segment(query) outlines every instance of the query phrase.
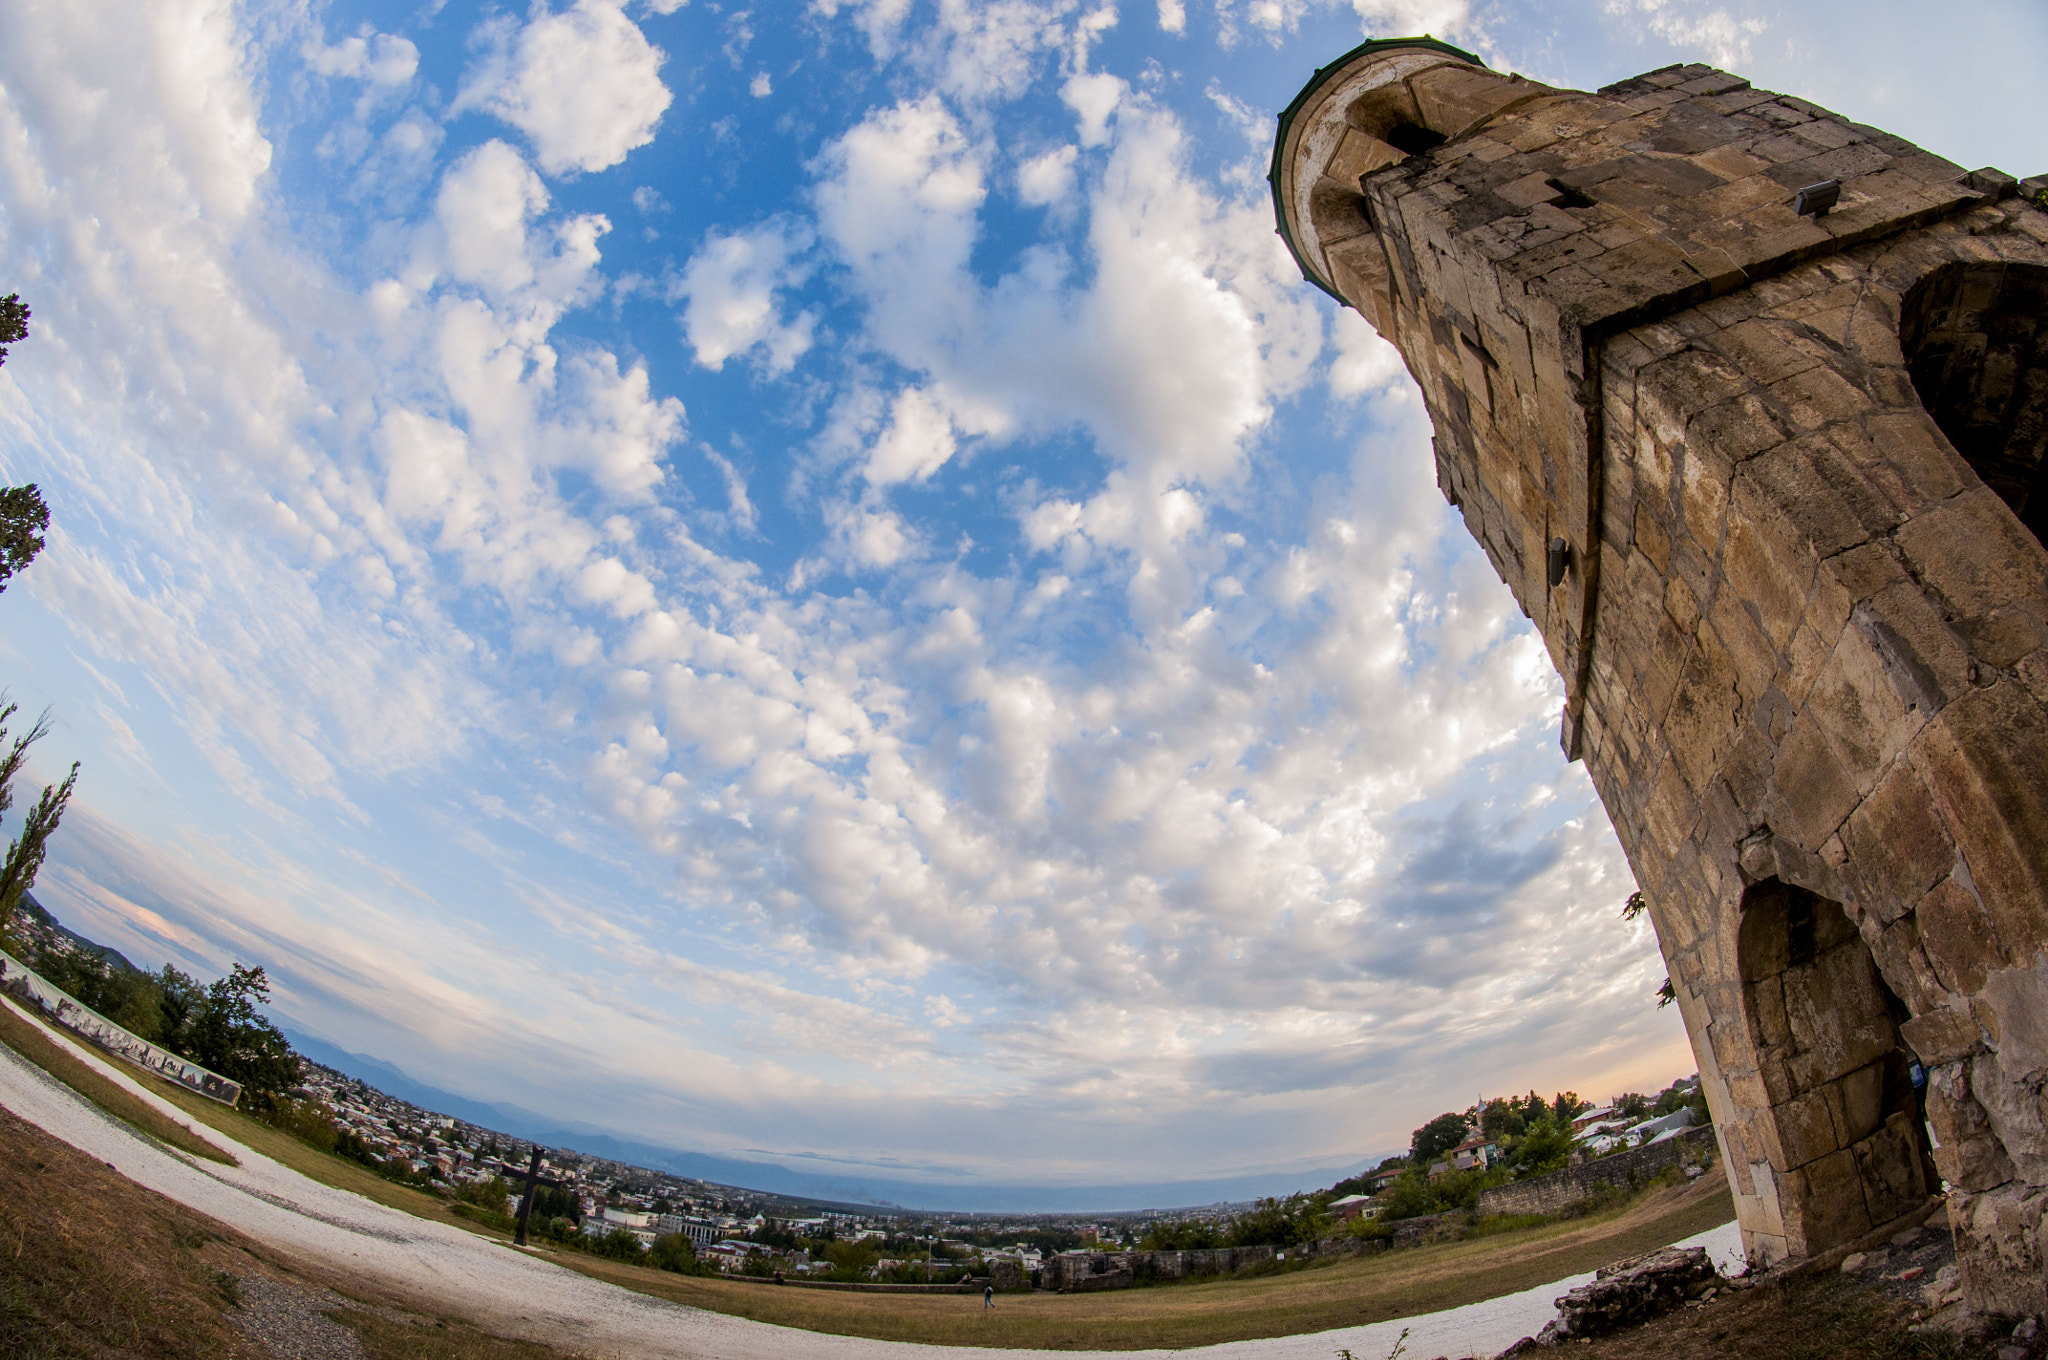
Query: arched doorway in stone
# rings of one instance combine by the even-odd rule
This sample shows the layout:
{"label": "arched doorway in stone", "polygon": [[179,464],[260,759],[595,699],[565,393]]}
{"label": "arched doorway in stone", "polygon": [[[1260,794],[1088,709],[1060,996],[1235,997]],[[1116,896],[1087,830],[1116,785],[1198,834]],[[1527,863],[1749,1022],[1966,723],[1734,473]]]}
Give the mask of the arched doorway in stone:
{"label": "arched doorway in stone", "polygon": [[1777,1181],[1787,1243],[1795,1256],[1810,1255],[1859,1237],[1921,1206],[1939,1182],[1925,1151],[1924,1118],[1911,1075],[1912,1056],[1899,1035],[1908,1010],[1885,983],[1869,948],[1839,903],[1773,877],[1750,887],[1743,898],[1737,957],[1745,1011],[1767,1105],[1770,1171]]}
{"label": "arched doorway in stone", "polygon": [[1958,452],[2040,541],[2048,545],[2048,267],[2022,263],[1957,261],[1936,268],[1906,292],[1901,304],[1900,339],[1912,381],[1926,409]]}

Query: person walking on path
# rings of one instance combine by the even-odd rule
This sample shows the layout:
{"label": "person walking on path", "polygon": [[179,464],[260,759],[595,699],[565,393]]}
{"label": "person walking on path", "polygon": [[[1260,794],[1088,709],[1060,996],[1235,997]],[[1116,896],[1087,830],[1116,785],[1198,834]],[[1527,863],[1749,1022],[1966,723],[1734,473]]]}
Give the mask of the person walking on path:
{"label": "person walking on path", "polygon": [[993,1286],[992,1281],[984,1285],[984,1311],[988,1311],[992,1309],[993,1303]]}

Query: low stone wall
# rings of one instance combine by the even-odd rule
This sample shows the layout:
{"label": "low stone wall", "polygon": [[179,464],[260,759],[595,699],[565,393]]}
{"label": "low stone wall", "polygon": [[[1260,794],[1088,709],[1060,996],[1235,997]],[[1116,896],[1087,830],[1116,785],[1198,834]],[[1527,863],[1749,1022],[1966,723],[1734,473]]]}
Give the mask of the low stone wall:
{"label": "low stone wall", "polygon": [[1591,1195],[1601,1185],[1622,1186],[1647,1179],[1670,1167],[1683,1165],[1708,1166],[1716,1146],[1712,1126],[1690,1128],[1665,1141],[1572,1166],[1558,1172],[1514,1182],[1480,1192],[1475,1211],[1482,1217],[1504,1214],[1555,1213]]}
{"label": "low stone wall", "polygon": [[1127,1288],[1144,1279],[1180,1279],[1192,1276],[1225,1274],[1283,1256],[1290,1261],[1370,1253],[1386,1249],[1386,1242],[1336,1236],[1316,1243],[1279,1247],[1267,1245],[1170,1251],[1130,1251],[1065,1254],[1046,1259],[1042,1274],[1042,1287],[1063,1292],[1087,1292]]}
{"label": "low stone wall", "polygon": [[1442,1213],[1393,1221],[1392,1246],[1399,1248],[1412,1248],[1457,1237],[1469,1226],[1472,1216],[1464,1210],[1453,1210]]}
{"label": "low stone wall", "polygon": [[952,1283],[910,1283],[850,1282],[818,1280],[789,1276],[778,1282],[771,1277],[732,1274],[720,1278],[764,1285],[847,1292],[910,1294],[980,1294],[989,1282],[985,1277],[971,1277]]}
{"label": "low stone wall", "polygon": [[230,1107],[237,1103],[241,1089],[239,1084],[144,1040],[88,1008],[10,956],[0,952],[0,987],[54,1022],[86,1038],[105,1051]]}

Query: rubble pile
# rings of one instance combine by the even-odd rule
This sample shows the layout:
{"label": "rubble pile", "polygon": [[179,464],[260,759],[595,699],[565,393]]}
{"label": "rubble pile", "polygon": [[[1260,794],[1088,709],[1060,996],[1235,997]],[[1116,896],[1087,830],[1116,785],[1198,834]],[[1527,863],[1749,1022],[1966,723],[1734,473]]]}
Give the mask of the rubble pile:
{"label": "rubble pile", "polygon": [[1704,1248],[1671,1247],[1600,1270],[1592,1283],[1573,1289],[1557,1301],[1560,1313],[1535,1339],[1538,1346],[1553,1346],[1566,1341],[1602,1335],[1650,1320],[1725,1285]]}

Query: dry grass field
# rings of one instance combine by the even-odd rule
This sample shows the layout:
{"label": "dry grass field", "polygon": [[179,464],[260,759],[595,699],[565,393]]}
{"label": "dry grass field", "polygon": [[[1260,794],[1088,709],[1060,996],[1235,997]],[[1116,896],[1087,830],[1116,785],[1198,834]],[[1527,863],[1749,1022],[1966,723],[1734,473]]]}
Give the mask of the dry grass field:
{"label": "dry grass field", "polygon": [[1132,1349],[1195,1346],[1240,1339],[1311,1332],[1411,1316],[1512,1293],[1635,1255],[1732,1220],[1732,1201],[1718,1177],[1691,1186],[1658,1191],[1609,1216],[1346,1261],[1252,1279],[1170,1284],[1123,1291],[1073,1295],[999,1295],[994,1311],[984,1314],[979,1296],[842,1293],[676,1275],[566,1253],[556,1257],[562,1265],[611,1282],[690,1305],[792,1327],[893,1340],[1049,1349]]}

